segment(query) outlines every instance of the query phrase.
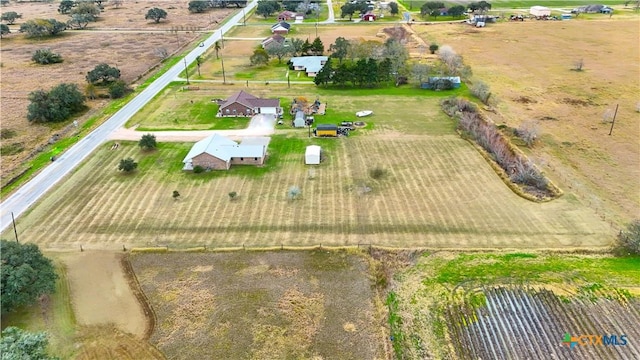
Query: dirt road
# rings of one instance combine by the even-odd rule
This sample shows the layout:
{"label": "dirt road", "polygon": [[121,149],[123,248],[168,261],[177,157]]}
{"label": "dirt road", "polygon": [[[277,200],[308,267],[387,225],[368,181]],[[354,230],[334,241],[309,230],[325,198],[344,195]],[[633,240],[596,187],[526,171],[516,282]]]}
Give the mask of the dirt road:
{"label": "dirt road", "polygon": [[115,252],[99,251],[87,251],[83,252],[65,253],[60,256],[67,268],[67,272],[70,284],[71,299],[76,319],[80,325],[100,325],[113,324],[119,329],[125,332],[130,333],[138,337],[143,337],[146,329],[146,320],[142,309],[130,287],[120,263],[120,254]]}

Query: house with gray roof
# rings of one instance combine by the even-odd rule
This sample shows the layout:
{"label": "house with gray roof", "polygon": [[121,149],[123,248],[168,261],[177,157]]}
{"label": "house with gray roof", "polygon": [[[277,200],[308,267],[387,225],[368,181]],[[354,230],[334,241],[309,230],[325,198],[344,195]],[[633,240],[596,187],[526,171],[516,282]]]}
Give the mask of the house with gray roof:
{"label": "house with gray roof", "polygon": [[289,32],[291,25],[288,23],[284,21],[280,21],[271,27],[271,32],[274,34],[279,34],[281,35],[286,34]]}
{"label": "house with gray roof", "polygon": [[260,165],[264,164],[266,153],[270,138],[266,137],[245,138],[242,142],[238,143],[230,139],[219,134],[214,134],[195,143],[183,161],[184,165],[183,170],[191,171],[197,166],[211,170],[227,170],[233,165]]}
{"label": "house with gray roof", "polygon": [[327,62],[328,58],[327,56],[303,56],[301,57],[292,57],[290,60],[291,68],[294,70],[305,71],[307,75],[311,77],[315,77],[317,73],[321,70],[325,63]]}
{"label": "house with gray roof", "polygon": [[279,99],[270,99],[258,98],[242,90],[241,90],[225,100],[218,102],[219,106],[217,117],[230,116],[252,116],[258,114],[270,114],[276,116],[282,113]]}

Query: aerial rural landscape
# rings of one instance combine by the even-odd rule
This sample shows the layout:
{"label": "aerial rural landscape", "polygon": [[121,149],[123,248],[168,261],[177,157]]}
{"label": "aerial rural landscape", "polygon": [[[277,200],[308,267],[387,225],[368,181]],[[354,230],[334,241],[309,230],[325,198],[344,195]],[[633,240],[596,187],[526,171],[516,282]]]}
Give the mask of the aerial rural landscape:
{"label": "aerial rural landscape", "polygon": [[0,0],[1,222],[2,331],[0,358],[4,359],[639,359],[640,353],[640,1],[456,1],[214,0],[196,1],[68,0],[35,1]]}

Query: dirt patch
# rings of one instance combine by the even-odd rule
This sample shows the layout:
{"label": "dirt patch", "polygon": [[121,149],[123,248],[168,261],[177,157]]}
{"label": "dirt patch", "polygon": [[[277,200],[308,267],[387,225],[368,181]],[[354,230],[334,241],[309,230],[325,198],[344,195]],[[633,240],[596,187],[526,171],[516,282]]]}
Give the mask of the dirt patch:
{"label": "dirt patch", "polygon": [[71,300],[76,318],[80,325],[107,325],[112,324],[122,331],[138,336],[143,338],[147,324],[145,315],[134,293],[130,287],[120,262],[121,254],[103,251],[86,251],[81,253],[67,253],[59,257],[66,264],[71,293]]}
{"label": "dirt patch", "polygon": [[367,262],[359,255],[339,251],[253,252],[236,252],[189,254],[178,253],[158,254],[133,254],[131,261],[141,285],[149,298],[158,317],[158,324],[151,340],[168,358],[176,359],[231,358],[269,359],[291,358],[346,359],[370,359],[386,357],[382,344],[383,336],[374,303],[374,295],[369,278]]}

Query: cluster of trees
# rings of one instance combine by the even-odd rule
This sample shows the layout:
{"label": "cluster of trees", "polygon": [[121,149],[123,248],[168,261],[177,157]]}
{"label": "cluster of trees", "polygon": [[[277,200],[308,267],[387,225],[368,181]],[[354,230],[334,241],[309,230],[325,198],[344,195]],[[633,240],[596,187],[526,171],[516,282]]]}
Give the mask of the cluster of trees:
{"label": "cluster of trees", "polygon": [[9,313],[23,306],[28,306],[34,303],[39,298],[44,295],[50,294],[55,291],[55,281],[57,277],[52,264],[51,260],[43,256],[38,247],[34,244],[20,244],[16,242],[4,240],[0,240],[1,273],[0,292],[0,297],[2,313]]}
{"label": "cluster of trees", "polygon": [[83,109],[85,98],[78,88],[77,84],[63,83],[55,87],[48,92],[41,89],[31,92],[28,97],[30,101],[28,107],[27,120],[34,122],[59,122],[67,119],[70,115]]}
{"label": "cluster of trees", "polygon": [[[347,2],[341,7],[341,18],[349,17],[349,20],[352,20],[354,14],[358,11],[361,16],[366,13],[372,9],[368,3],[364,0],[359,0],[355,3]],[[399,12],[398,4],[395,2],[390,2],[388,6],[390,10],[391,15],[397,15]]]}
{"label": "cluster of trees", "polygon": [[474,12],[478,11],[483,12],[491,9],[491,4],[485,1],[475,2],[469,3],[466,7],[462,5],[457,5],[447,8],[444,2],[436,1],[428,1],[421,6],[420,12],[423,17],[429,16],[435,19],[439,16],[444,12],[448,15],[456,18],[460,17],[467,12],[467,10]]}
{"label": "cluster of trees", "polygon": [[317,37],[311,42],[307,39],[303,41],[302,39],[296,38],[289,39],[282,43],[276,42],[275,41],[268,45],[267,45],[265,49],[260,48],[256,49],[250,59],[252,65],[266,65],[271,57],[277,57],[280,64],[283,58],[289,56],[309,56],[322,55],[325,49],[323,43],[319,37]]}
{"label": "cluster of trees", "polygon": [[47,353],[48,339],[46,332],[31,333],[16,327],[8,327],[2,331],[0,342],[0,353],[3,359],[11,360],[16,359],[58,360],[58,358],[51,356]]}
{"label": "cluster of trees", "polygon": [[225,8],[233,6],[240,8],[241,7],[245,7],[247,3],[247,0],[194,0],[189,2],[188,7],[189,11],[193,13],[201,13],[213,8]]}
{"label": "cluster of trees", "polygon": [[319,10],[319,0],[283,0],[282,5],[285,10],[291,11],[299,13],[303,13],[306,15],[310,15],[314,13],[318,14]]}
{"label": "cluster of trees", "polygon": [[119,69],[111,66],[105,63],[101,63],[92,70],[88,72],[85,78],[89,84],[87,87],[87,94],[92,99],[96,97],[96,86],[106,87],[108,90],[109,96],[114,99],[123,97],[129,90],[129,89],[126,83],[120,79],[121,74]]}
{"label": "cluster of trees", "polygon": [[57,35],[67,29],[67,25],[65,23],[58,21],[54,19],[32,19],[22,23],[18,32],[25,33],[30,37],[36,37],[53,36]]}
{"label": "cluster of trees", "polygon": [[319,71],[314,79],[315,85],[326,85],[330,83],[334,85],[343,86],[349,84],[356,86],[373,87],[392,79],[391,61],[388,57],[380,61],[374,58],[360,59],[356,61],[348,60],[334,66],[330,57],[323,68]]}
{"label": "cluster of trees", "polygon": [[619,244],[623,250],[630,254],[640,255],[640,220],[636,219],[628,225],[626,230],[622,231],[618,234],[618,238]]}
{"label": "cluster of trees", "polygon": [[[12,312],[24,306],[33,305],[40,297],[52,294],[55,290],[55,282],[57,278],[52,262],[42,254],[36,244],[21,244],[12,241],[0,240],[0,247],[1,267],[0,296],[2,315]],[[15,327],[8,327],[2,331],[0,342],[0,352],[2,359],[31,359],[54,360],[57,359],[48,355],[46,350],[48,342],[46,333],[30,333]]]}
{"label": "cluster of trees", "polygon": [[67,21],[67,25],[71,28],[84,28],[91,22],[95,22],[100,14],[102,8],[101,1],[85,0],[79,0],[75,1],[71,0],[62,0],[58,8],[58,12],[62,14],[70,14],[71,19]]}

